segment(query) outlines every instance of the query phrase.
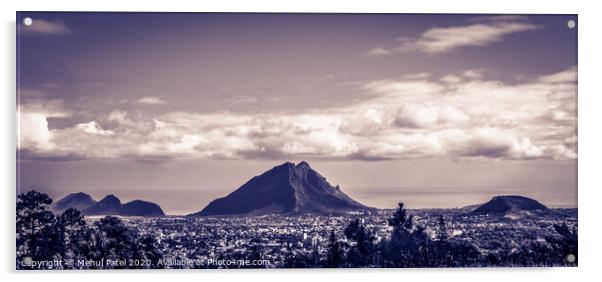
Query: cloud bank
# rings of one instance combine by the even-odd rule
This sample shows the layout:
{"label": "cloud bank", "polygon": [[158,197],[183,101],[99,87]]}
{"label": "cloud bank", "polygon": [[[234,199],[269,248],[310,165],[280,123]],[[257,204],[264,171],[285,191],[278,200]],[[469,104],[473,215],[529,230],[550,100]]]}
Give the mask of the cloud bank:
{"label": "cloud bank", "polygon": [[49,129],[48,118],[60,115],[60,110],[28,105],[19,108],[19,150],[34,158],[133,158],[143,160],[164,160],[185,158],[236,159],[316,158],[373,160],[419,158],[547,159],[573,159],[577,157],[576,114],[576,67],[561,72],[512,83],[506,83],[486,78],[481,70],[469,70],[438,77],[423,73],[366,82],[360,86],[365,94],[364,98],[346,106],[303,110],[299,112],[284,111],[253,114],[219,112],[211,113],[169,112],[147,117],[116,109],[93,120],[86,120],[69,127]]}

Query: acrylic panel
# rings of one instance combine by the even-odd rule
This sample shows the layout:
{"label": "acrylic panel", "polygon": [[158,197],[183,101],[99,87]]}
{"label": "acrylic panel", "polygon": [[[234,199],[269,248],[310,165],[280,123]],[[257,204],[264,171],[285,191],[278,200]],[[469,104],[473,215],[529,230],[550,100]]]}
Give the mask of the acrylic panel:
{"label": "acrylic panel", "polygon": [[410,14],[17,12],[17,122],[16,269],[143,269],[523,267],[577,266],[577,15]]}

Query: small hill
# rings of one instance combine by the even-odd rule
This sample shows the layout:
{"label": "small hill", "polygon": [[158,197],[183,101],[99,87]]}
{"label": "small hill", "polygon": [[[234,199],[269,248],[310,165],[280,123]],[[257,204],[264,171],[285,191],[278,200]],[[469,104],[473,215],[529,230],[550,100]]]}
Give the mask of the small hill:
{"label": "small hill", "polygon": [[307,213],[325,214],[367,210],[371,209],[354,200],[343,192],[338,186],[334,187],[327,182],[326,178],[311,168],[307,162],[301,162],[297,164],[287,162],[269,170],[258,176],[254,177],[237,189],[225,197],[214,200],[198,213],[193,214],[193,216],[224,215],[247,215]]}
{"label": "small hill", "polygon": [[120,199],[114,195],[108,195],[98,202],[89,195],[85,193],[80,192],[78,193],[69,194],[52,205],[52,211],[56,213],[61,213],[70,208],[74,208],[80,211],[83,215],[92,216],[117,215],[126,216],[138,216],[157,217],[166,216],[159,205],[151,202],[140,200],[134,200],[128,203],[122,204]]}
{"label": "small hill", "polygon": [[68,195],[56,202],[51,206],[52,211],[56,213],[61,213],[70,208],[74,208],[81,211],[86,209],[92,206],[97,203],[91,196],[82,192],[77,193],[73,193]]}
{"label": "small hill", "polygon": [[88,208],[83,210],[83,214],[88,215],[120,215],[121,203],[120,199],[115,196],[111,194],[107,196],[100,201]]}
{"label": "small hill", "polygon": [[504,217],[509,219],[513,219],[525,217],[556,217],[561,215],[555,212],[539,202],[533,199],[523,196],[510,195],[506,196],[496,196],[472,211],[465,215],[472,216],[487,215]]}
{"label": "small hill", "polygon": [[143,216],[160,217],[165,215],[160,206],[154,203],[140,200],[135,200],[130,202],[129,202],[122,205],[119,214],[125,216]]}

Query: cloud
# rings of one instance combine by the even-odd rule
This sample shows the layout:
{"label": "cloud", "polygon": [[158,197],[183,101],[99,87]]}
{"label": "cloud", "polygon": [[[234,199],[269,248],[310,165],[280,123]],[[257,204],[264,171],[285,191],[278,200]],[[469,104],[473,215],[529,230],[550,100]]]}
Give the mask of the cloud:
{"label": "cloud", "polygon": [[29,149],[35,151],[45,151],[52,150],[54,146],[51,140],[51,134],[48,125],[47,118],[44,114],[32,112],[33,113],[23,113],[18,116],[18,123],[17,144],[18,148]]}
{"label": "cloud", "polygon": [[543,156],[543,148],[538,146],[533,145],[528,137],[517,138],[495,128],[480,128],[471,133],[456,151],[461,155],[470,156],[478,156],[492,158],[512,158],[516,159],[527,158],[538,158]]}
{"label": "cloud", "polygon": [[63,20],[57,19],[52,20],[38,19],[34,18],[30,26],[25,26],[24,24],[20,24],[20,28],[19,31],[24,34],[29,35],[64,35],[72,33],[71,29],[67,26]]}
{"label": "cloud", "polygon": [[455,107],[446,105],[438,106],[426,106],[419,104],[404,103],[398,110],[394,123],[399,127],[422,128],[429,127],[439,123],[445,123],[449,122],[454,123],[466,122],[470,118],[463,112]]}
{"label": "cloud", "polygon": [[438,77],[426,73],[411,74],[367,82],[360,86],[365,93],[365,97],[345,106],[308,109],[301,111],[269,111],[258,113],[209,112],[204,113],[184,112],[169,112],[153,116],[132,115],[122,110],[113,110],[92,120],[88,119],[66,128],[48,129],[48,117],[61,114],[62,109],[39,105],[30,105],[19,110],[21,117],[19,150],[28,152],[28,156],[43,156],[56,159],[75,157],[100,158],[133,158],[146,161],[164,161],[176,159],[236,159],[259,158],[265,159],[308,158],[375,160],[418,158],[473,158],[526,160],[535,159],[573,159],[577,157],[576,114],[576,68],[572,67],[560,72],[511,83],[494,80],[487,77],[487,71],[462,71]]}
{"label": "cloud", "polygon": [[544,83],[576,83],[577,81],[577,69],[576,67],[572,67],[567,70],[562,72],[561,72],[549,75],[542,76],[537,80]]}
{"label": "cloud", "polygon": [[157,97],[149,96],[145,96],[147,97],[143,97],[138,100],[137,99],[137,103],[149,105],[162,105],[167,103],[167,102]]}
{"label": "cloud", "polygon": [[76,124],[76,129],[80,130],[86,133],[94,135],[102,135],[107,136],[115,134],[111,131],[102,129],[96,122],[97,121],[89,121],[91,122]]}
{"label": "cloud", "polygon": [[55,148],[52,140],[52,133],[49,128],[48,123],[48,118],[66,117],[71,114],[63,109],[62,101],[53,99],[46,101],[38,98],[32,99],[22,99],[16,109],[17,115],[17,147],[33,151],[49,151]]}
{"label": "cloud", "polygon": [[488,18],[480,18],[480,22],[457,26],[439,27],[432,28],[425,31],[415,38],[400,38],[386,46],[378,46],[369,51],[368,54],[374,56],[382,56],[397,53],[419,52],[432,55],[450,52],[463,47],[480,46],[480,47],[489,45],[493,43],[502,41],[503,37],[515,33],[536,30],[542,27],[529,23],[521,18],[513,17],[490,17]]}
{"label": "cloud", "polygon": [[229,102],[237,104],[254,104],[259,102],[259,99],[256,97],[245,95],[236,95],[225,100],[228,102]]}

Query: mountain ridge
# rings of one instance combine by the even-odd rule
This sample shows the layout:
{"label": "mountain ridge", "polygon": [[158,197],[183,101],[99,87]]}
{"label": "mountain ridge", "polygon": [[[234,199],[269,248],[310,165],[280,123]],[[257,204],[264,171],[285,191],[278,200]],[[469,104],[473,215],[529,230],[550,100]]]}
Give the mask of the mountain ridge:
{"label": "mountain ridge", "polygon": [[94,200],[90,195],[82,192],[78,192],[67,195],[52,205],[51,209],[56,213],[60,213],[69,208],[74,208],[78,210],[84,215],[88,216],[103,215],[137,216],[154,217],[166,216],[165,214],[159,205],[152,202],[140,200],[133,200],[123,204],[118,197],[112,194],[106,196],[99,201]]}
{"label": "mountain ridge", "polygon": [[52,205],[51,209],[57,213],[61,213],[70,208],[74,208],[81,211],[88,208],[98,202],[91,197],[91,196],[87,194],[82,192],[73,193],[66,196],[56,202]]}

